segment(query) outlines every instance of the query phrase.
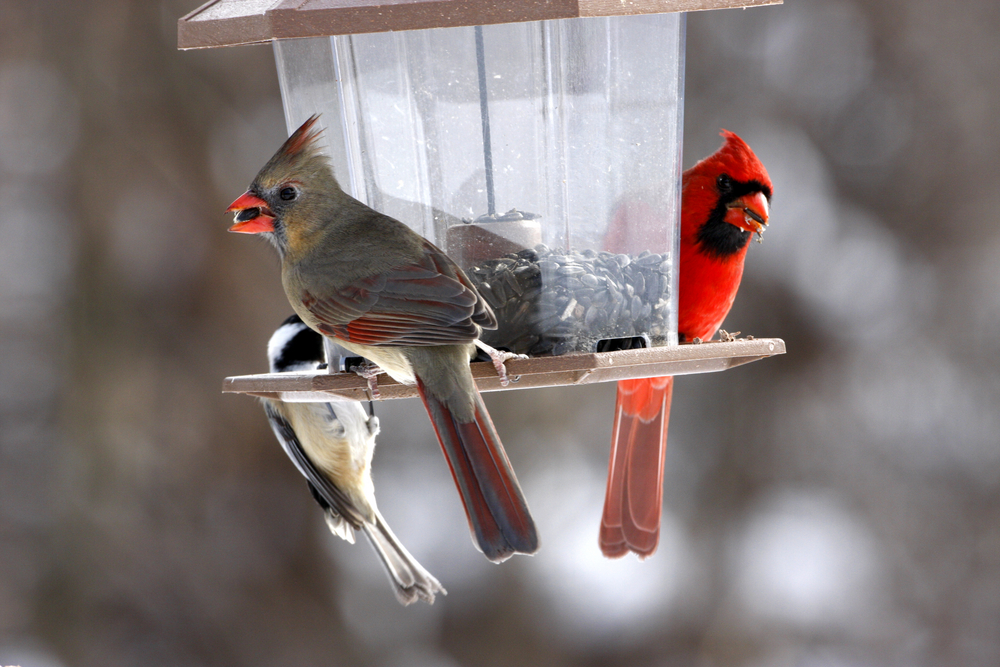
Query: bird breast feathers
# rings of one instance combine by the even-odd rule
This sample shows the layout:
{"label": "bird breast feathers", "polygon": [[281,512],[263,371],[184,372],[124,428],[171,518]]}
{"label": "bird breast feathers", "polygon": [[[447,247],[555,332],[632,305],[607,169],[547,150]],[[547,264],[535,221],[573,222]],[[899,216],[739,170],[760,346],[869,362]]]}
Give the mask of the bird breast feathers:
{"label": "bird breast feathers", "polygon": [[[345,401],[334,406],[328,403],[286,403],[292,425],[306,454],[316,467],[331,479],[334,484],[345,491],[360,488],[372,492],[370,468],[375,442],[375,434],[369,430],[364,409],[357,401]],[[358,504],[359,509],[364,505]]]}

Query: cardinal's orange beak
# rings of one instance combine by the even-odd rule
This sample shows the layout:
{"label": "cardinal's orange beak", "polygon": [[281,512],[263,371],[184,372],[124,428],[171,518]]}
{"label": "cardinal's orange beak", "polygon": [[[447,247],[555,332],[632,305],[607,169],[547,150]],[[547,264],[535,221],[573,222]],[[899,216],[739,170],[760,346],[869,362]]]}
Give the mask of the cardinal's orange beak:
{"label": "cardinal's orange beak", "polygon": [[766,227],[769,217],[769,208],[767,199],[760,191],[736,199],[727,206],[725,221],[752,233],[762,234]]}
{"label": "cardinal's orange beak", "polygon": [[226,212],[236,212],[233,225],[227,231],[254,234],[274,231],[273,221],[275,217],[268,207],[266,202],[248,190],[231,204]]}

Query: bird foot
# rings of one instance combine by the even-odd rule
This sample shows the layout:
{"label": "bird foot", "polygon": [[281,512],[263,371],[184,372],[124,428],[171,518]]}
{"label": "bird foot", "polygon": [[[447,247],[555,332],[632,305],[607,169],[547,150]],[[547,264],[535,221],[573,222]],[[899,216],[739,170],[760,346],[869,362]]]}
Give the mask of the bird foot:
{"label": "bird foot", "polygon": [[719,329],[720,340],[724,342],[731,342],[736,341],[741,332],[738,331],[733,333],[728,332],[723,329]]}
{"label": "bird foot", "polygon": [[349,369],[361,377],[367,380],[370,399],[375,400],[380,398],[380,394],[377,381],[377,376],[385,371],[369,360],[365,360],[360,364],[353,366]]}
{"label": "bird foot", "polygon": [[[507,360],[516,359],[528,359],[527,355],[503,351],[498,350],[477,339],[475,343],[477,347],[489,355],[500,379],[501,386],[507,387],[511,380],[509,377],[504,364]],[[514,380],[520,379],[518,375]]]}

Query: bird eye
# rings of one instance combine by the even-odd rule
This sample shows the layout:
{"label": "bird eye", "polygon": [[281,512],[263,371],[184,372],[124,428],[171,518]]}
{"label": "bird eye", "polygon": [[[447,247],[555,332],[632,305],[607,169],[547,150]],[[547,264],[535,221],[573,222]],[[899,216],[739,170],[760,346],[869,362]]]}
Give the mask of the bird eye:
{"label": "bird eye", "polygon": [[731,178],[726,174],[721,174],[717,179],[717,186],[720,191],[724,193],[730,191],[733,186],[733,182]]}
{"label": "bird eye", "polygon": [[284,201],[290,201],[296,199],[298,195],[298,193],[296,189],[292,187],[286,187],[280,190],[279,195],[280,199]]}

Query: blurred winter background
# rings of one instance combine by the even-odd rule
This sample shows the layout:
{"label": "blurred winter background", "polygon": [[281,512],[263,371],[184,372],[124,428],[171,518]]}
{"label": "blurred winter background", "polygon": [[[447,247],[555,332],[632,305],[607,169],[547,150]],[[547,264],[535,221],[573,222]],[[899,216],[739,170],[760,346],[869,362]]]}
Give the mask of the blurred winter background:
{"label": "blurred winter background", "polygon": [[658,553],[647,562],[602,560],[596,544],[614,396],[614,385],[487,395],[544,537],[542,552],[495,567],[473,550],[455,492],[418,401],[386,403],[375,464],[381,509],[406,545],[450,590],[433,606],[398,607],[369,548],[335,540],[251,398],[219,394],[223,376],[264,370],[263,343],[288,310],[270,248],[226,234],[224,210],[285,135],[272,50],[266,46],[178,53],[175,22],[196,0],[0,2],[0,654],[0,663],[32,667],[146,665],[546,665],[863,666],[1000,664],[1000,89],[1000,4],[994,2],[795,0],[779,7],[692,14],[688,23],[685,165],[717,148],[720,126],[739,132],[768,166],[775,185],[771,231],[750,253],[744,287],[725,328],[786,339],[788,355],[724,373],[679,379],[667,463],[663,537]]}

